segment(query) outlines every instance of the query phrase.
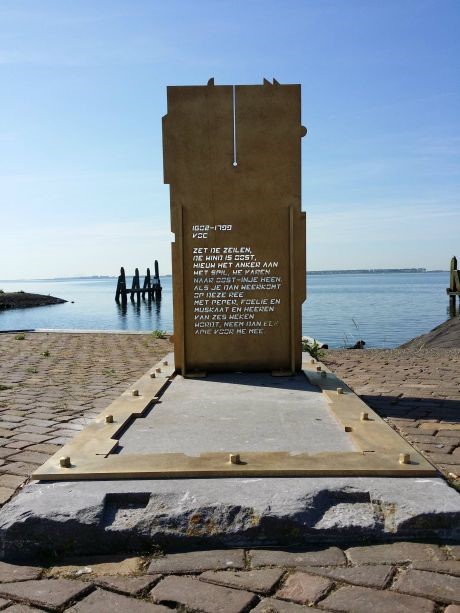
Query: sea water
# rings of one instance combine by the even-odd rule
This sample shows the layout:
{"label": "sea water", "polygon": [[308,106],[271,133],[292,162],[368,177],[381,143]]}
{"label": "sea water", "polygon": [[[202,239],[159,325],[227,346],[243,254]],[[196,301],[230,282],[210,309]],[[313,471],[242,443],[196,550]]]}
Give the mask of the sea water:
{"label": "sea water", "polygon": [[[308,297],[302,308],[303,333],[333,347],[351,346],[358,340],[365,340],[367,348],[392,348],[430,330],[448,318],[448,300],[445,290],[449,283],[449,274],[445,272],[405,273],[313,274],[307,276]],[[114,301],[117,278],[14,281],[0,281],[0,289],[7,291],[20,291],[47,294],[68,300],[65,304],[33,308],[0,311],[0,330],[38,329],[113,330],[124,331],[173,330],[171,277],[163,277],[162,282],[163,289],[161,302],[144,300],[138,305],[129,300],[125,308]],[[131,287],[131,279],[127,278],[127,287]]]}

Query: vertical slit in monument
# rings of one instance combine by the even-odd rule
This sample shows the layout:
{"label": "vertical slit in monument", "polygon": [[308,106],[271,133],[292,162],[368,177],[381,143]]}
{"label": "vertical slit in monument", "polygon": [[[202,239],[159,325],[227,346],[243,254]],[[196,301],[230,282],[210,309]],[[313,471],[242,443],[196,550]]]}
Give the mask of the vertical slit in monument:
{"label": "vertical slit in monument", "polygon": [[184,266],[184,253],[183,244],[184,240],[183,223],[183,207],[181,203],[178,208],[179,224],[179,257],[180,265],[181,287],[182,296],[180,296],[181,304],[183,305],[182,312],[182,317],[181,352],[181,364],[182,376],[185,376],[186,372],[185,355],[186,355],[185,348],[185,339],[186,335],[185,326],[185,296],[184,289],[185,285],[184,274],[185,267]]}
{"label": "vertical slit in monument", "polygon": [[233,166],[235,167],[238,165],[237,158],[236,132],[236,87],[234,84],[232,87],[232,100],[233,122]]}
{"label": "vertical slit in monument", "polygon": [[295,373],[295,358],[296,352],[294,334],[295,336],[295,324],[294,283],[295,279],[294,270],[294,233],[294,212],[293,207],[291,204],[289,207],[289,263],[290,285],[290,350],[291,372]]}

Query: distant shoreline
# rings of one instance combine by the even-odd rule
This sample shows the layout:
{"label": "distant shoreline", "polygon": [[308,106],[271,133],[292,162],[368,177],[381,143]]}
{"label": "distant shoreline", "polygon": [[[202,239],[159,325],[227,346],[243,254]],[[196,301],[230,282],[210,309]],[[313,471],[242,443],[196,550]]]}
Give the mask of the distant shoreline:
{"label": "distant shoreline", "polygon": [[[346,274],[380,274],[403,273],[445,273],[449,270],[428,270],[424,268],[408,268],[380,269],[354,269],[332,270],[307,271],[307,275],[323,275]],[[91,276],[60,277],[48,278],[22,279],[0,279],[0,283],[23,282],[40,282],[55,281],[90,280],[102,280],[117,279],[117,276],[101,275],[95,275]],[[170,278],[172,274],[163,274],[160,278]],[[126,277],[131,278],[131,274]]]}
{"label": "distant shoreline", "polygon": [[400,273],[418,273],[449,272],[442,270],[428,270],[424,268],[379,269],[354,269],[332,270],[307,271],[307,275],[318,275],[341,274],[377,274]]}

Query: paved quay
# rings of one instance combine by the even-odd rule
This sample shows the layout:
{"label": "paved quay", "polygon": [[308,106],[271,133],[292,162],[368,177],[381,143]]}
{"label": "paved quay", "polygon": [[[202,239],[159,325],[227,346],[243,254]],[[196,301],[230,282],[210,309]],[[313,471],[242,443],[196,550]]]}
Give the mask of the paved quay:
{"label": "paved quay", "polygon": [[361,350],[327,351],[324,362],[341,378],[373,409],[433,463],[455,487],[460,488],[460,349],[395,349],[391,350]]}
{"label": "paved quay", "polygon": [[[347,547],[310,548],[299,551],[261,550],[234,550],[162,554],[132,558],[57,560],[46,566],[19,566],[0,562],[0,608],[15,613],[40,610],[51,611],[97,612],[105,610],[142,612],[147,611],[189,610],[233,612],[254,610],[260,612],[332,611],[460,613],[460,546],[447,543],[413,543],[373,544],[355,543]],[[171,348],[171,343],[145,335],[26,333],[23,340],[16,334],[0,334],[0,492],[3,503],[12,497],[35,469]],[[357,393],[434,462],[454,483],[460,469],[460,350],[368,351],[329,351],[324,361]]]}

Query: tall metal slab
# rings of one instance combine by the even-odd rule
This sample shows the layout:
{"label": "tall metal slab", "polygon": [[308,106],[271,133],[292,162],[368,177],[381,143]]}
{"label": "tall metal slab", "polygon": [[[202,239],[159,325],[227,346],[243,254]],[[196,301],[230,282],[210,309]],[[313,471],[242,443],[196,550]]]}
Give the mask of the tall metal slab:
{"label": "tall metal slab", "polygon": [[290,372],[301,369],[301,306],[306,296],[306,244],[305,213],[301,213],[301,138],[306,132],[301,123],[301,85],[282,85],[265,81],[263,85],[215,86],[211,79],[207,86],[173,86],[167,88],[168,111],[163,120],[164,181],[170,185],[171,225],[176,238],[172,246],[175,356],[176,368],[186,375],[201,371],[268,370]]}

